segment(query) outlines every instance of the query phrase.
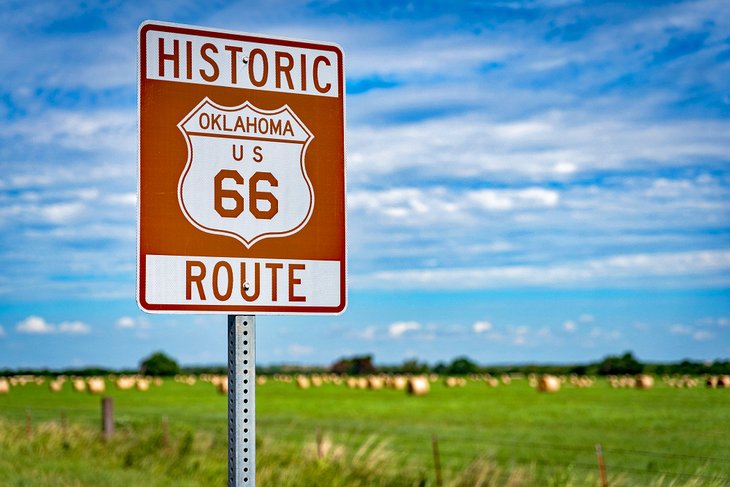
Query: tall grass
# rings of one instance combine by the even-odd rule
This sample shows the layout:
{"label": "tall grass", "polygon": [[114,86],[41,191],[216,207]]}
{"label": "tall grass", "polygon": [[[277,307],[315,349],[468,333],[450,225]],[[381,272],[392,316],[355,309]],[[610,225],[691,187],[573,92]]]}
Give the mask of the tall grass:
{"label": "tall grass", "polygon": [[[524,380],[494,389],[475,381],[460,389],[447,389],[437,382],[426,397],[410,397],[400,390],[353,390],[332,385],[304,390],[272,381],[257,389],[257,462],[259,485],[418,485],[436,486],[431,440],[437,434],[444,486],[599,486],[594,444],[602,443],[611,486],[695,487],[730,484],[730,437],[723,428],[730,408],[730,390],[671,389],[660,384],[651,390],[611,390],[603,381],[588,389],[567,388],[554,395],[537,394]],[[146,392],[108,388],[106,394],[114,398],[116,433],[108,444],[100,440],[100,397],[73,391],[68,383],[59,394],[34,384],[14,388],[0,399],[0,486],[226,485],[226,399],[209,384],[199,382],[194,387],[169,381]],[[161,416],[169,417],[170,441],[163,438]],[[24,431],[27,410],[32,414],[32,439]],[[62,416],[69,421],[64,430]]]}
{"label": "tall grass", "polygon": [[[174,432],[165,440],[161,429],[149,425],[141,428],[121,425],[110,441],[103,440],[97,428],[81,423],[65,425],[59,421],[44,421],[33,426],[30,437],[24,424],[0,419],[0,485],[4,487],[38,486],[69,487],[96,486],[226,486],[226,437],[207,431],[184,428]],[[326,433],[317,439],[313,438],[298,446],[267,437],[257,438],[257,485],[288,487],[330,486],[337,487],[402,486],[422,487],[435,486],[433,464],[425,463],[393,449],[387,437],[371,436],[356,448],[334,443]],[[467,467],[444,480],[444,487],[502,487],[535,486],[563,487],[599,485],[595,473],[577,472],[571,469],[545,469],[536,464],[506,467],[499,465],[493,458],[482,456],[473,459]],[[659,477],[646,484],[653,486],[690,487],[723,485],[721,481],[691,479],[683,482]],[[620,475],[611,478],[611,486],[636,485]]]}

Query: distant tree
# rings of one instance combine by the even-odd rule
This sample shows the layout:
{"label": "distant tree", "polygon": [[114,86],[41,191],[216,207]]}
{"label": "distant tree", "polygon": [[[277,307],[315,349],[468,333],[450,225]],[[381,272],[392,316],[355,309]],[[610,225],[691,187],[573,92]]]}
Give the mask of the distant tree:
{"label": "distant tree", "polygon": [[427,363],[419,363],[417,359],[405,360],[401,367],[401,372],[407,374],[423,374],[429,372],[429,367]]}
{"label": "distant tree", "polygon": [[598,365],[598,374],[603,375],[638,374],[644,371],[644,366],[635,358],[631,352],[626,352],[621,356],[609,356],[603,359]]}
{"label": "distant tree", "polygon": [[366,355],[362,356],[356,356],[349,358],[343,358],[334,363],[330,368],[330,371],[336,374],[361,375],[374,373],[376,370],[373,364],[373,359],[372,355]]}
{"label": "distant tree", "polygon": [[475,373],[478,371],[478,365],[466,357],[458,357],[452,361],[448,368],[448,373],[451,375],[465,375]]}
{"label": "distant tree", "polygon": [[577,365],[570,367],[570,373],[578,375],[586,375],[588,370],[588,366],[584,365]]}
{"label": "distant tree", "polygon": [[154,353],[140,362],[140,373],[144,375],[163,376],[172,376],[177,374],[180,372],[180,368],[177,362],[160,351]]}

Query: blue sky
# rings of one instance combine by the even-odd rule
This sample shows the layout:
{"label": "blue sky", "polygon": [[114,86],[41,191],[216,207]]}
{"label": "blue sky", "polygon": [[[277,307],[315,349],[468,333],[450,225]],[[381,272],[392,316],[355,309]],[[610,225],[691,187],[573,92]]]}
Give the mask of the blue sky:
{"label": "blue sky", "polygon": [[373,353],[378,363],[395,363],[414,356],[433,363],[465,354],[482,363],[587,361],[631,349],[643,360],[730,358],[730,12],[724,0],[657,2],[506,1],[484,2],[124,2],[10,1],[0,8],[0,367],[133,366],[144,356],[160,348],[185,363],[224,363],[226,320],[222,315],[146,315],[135,304],[137,93],[137,27],[147,19],[338,43],[346,55],[349,305],[345,314],[333,317],[259,316],[257,354],[261,363],[329,363],[348,353]]}

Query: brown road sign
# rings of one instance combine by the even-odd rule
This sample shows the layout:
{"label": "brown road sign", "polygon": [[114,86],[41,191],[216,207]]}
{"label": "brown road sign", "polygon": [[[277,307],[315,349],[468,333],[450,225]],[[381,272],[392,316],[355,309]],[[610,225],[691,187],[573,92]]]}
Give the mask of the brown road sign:
{"label": "brown road sign", "polygon": [[148,21],[139,28],[138,304],[144,311],[243,314],[340,313],[346,306],[345,181],[344,154],[344,71],[342,50],[334,44],[277,38]]}

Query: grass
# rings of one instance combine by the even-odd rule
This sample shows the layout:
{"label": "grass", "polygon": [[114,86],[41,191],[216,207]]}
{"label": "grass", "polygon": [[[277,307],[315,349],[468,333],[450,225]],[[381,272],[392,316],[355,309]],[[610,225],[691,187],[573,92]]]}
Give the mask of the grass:
{"label": "grass", "polygon": [[[435,485],[431,438],[437,437],[445,485],[598,485],[595,449],[596,442],[603,447],[610,485],[636,485],[677,486],[730,484],[730,438],[724,426],[730,406],[730,390],[675,389],[660,385],[650,390],[611,389],[601,381],[591,389],[566,388],[555,394],[537,394],[522,380],[493,389],[472,381],[465,388],[447,389],[437,382],[428,396],[414,398],[393,390],[354,390],[332,385],[305,390],[272,381],[257,388],[257,477],[260,485]],[[0,396],[0,485],[226,485],[226,399],[215,392],[213,386],[199,381],[194,387],[169,381],[147,392],[106,390],[114,399],[117,433],[108,444],[98,438],[100,397],[71,391],[68,383],[60,393],[53,394],[44,386],[29,385],[13,388],[10,394]],[[161,424],[162,415],[169,418],[170,440],[164,447]],[[27,410],[32,415],[32,439],[28,439],[25,427]],[[324,438],[318,450],[315,443],[318,433]],[[68,426],[63,430],[62,414]]]}

